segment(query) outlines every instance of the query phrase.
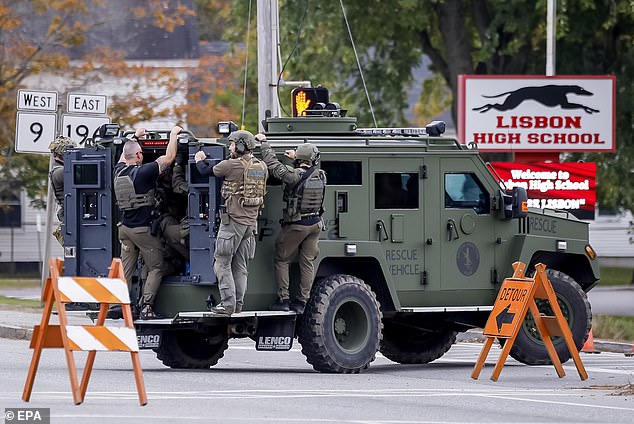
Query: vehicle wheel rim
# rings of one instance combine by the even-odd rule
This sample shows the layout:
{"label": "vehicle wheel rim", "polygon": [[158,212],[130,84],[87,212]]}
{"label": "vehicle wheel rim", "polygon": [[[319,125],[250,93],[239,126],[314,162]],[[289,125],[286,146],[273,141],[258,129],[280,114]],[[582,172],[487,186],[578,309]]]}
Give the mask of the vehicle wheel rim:
{"label": "vehicle wheel rim", "polygon": [[[543,340],[538,329],[532,314],[527,314],[526,318],[523,324],[529,337],[533,342],[543,344]],[[572,309],[566,300],[557,296],[558,304],[566,321],[568,322],[569,326],[573,319],[572,313]],[[551,316],[555,316],[549,304],[548,301],[540,299],[536,299],[536,304],[542,315]],[[553,343],[557,343],[563,337],[553,337],[552,339]]]}
{"label": "vehicle wheel rim", "polygon": [[367,343],[369,337],[370,327],[369,314],[366,307],[358,302],[350,299],[347,299],[340,303],[336,310],[333,318],[332,333],[334,339],[341,350],[349,354],[353,354],[363,349]]}

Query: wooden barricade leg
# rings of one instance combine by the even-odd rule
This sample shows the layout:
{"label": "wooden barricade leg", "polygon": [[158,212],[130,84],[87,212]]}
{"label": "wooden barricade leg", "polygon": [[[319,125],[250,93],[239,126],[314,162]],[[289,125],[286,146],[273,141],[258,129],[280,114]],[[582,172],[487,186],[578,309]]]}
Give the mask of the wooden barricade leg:
{"label": "wooden barricade leg", "polygon": [[[93,350],[88,352],[86,363],[84,368],[81,382],[80,387],[80,393],[82,401],[84,400],[87,388],[96,356],[96,351]],[[103,326],[108,312],[109,304],[105,303],[100,304],[100,309],[97,320],[95,326]]]}
{"label": "wooden barricade leg", "polygon": [[56,303],[60,328],[69,375],[74,403],[77,405],[82,403],[83,399],[81,396],[75,361],[73,352],[70,348],[70,345],[66,331],[67,322],[66,315],[65,305],[59,296],[58,283],[58,279],[60,275],[59,269],[51,268],[51,280]]}
{"label": "wooden barricade leg", "polygon": [[[42,352],[45,336],[47,332],[54,301],[50,277],[45,281],[44,294],[44,307],[40,324],[35,343],[33,354],[23,392],[22,399],[27,402],[30,400],[34,382]],[[52,259],[50,262],[52,267]]]}
{"label": "wooden barricade leg", "polygon": [[[571,331],[558,303],[556,294],[549,281],[545,272],[546,265],[540,263],[536,265],[536,281],[541,287],[545,293],[555,316],[559,328],[574,362],[581,380],[586,380],[588,376],[574,341]],[[556,352],[554,356],[558,358]]]}
{"label": "wooden barricade leg", "polygon": [[[147,394],[146,394],[143,376],[139,358],[139,352],[130,352],[132,361],[139,400],[141,406],[147,405]],[[122,306],[122,309],[125,325],[131,328],[134,328],[133,323],[133,319],[130,306],[131,305],[127,304]]]}
{"label": "wooden barricade leg", "polygon": [[512,338],[505,339],[505,343],[499,358],[495,366],[494,370],[490,379],[493,381],[497,381],[507,358],[514,343],[517,336],[517,332]]}
{"label": "wooden barricade leg", "polygon": [[534,299],[530,299],[529,307],[548,353],[559,377],[561,378],[565,376],[565,372],[551,339],[551,335],[542,319],[541,315]]}
{"label": "wooden barricade leg", "polygon": [[487,337],[486,341],[475,365],[470,378],[477,380],[481,371],[483,367],[487,356],[492,346],[493,342],[495,338],[493,337]]}
{"label": "wooden barricade leg", "polygon": [[[133,366],[135,377],[135,385],[136,383],[140,404],[143,406],[147,404],[147,395],[145,389],[144,380],[138,352],[131,352],[131,359]],[[119,278],[126,281],[121,260],[118,258],[114,258],[111,264],[109,275],[110,278]],[[132,313],[130,304],[122,305],[122,311],[126,327],[134,328]]]}

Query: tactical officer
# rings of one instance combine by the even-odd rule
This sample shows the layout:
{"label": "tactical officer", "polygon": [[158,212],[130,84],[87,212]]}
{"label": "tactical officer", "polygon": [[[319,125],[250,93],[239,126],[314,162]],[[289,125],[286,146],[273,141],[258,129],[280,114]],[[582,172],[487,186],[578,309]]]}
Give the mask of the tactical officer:
{"label": "tactical officer", "polygon": [[[319,168],[319,149],[310,143],[301,144],[296,150],[287,150],[284,155],[295,161],[295,168],[284,165],[277,158],[275,152],[262,134],[257,134],[256,139],[262,142],[261,147],[264,160],[268,166],[269,172],[283,182],[283,200],[285,204],[283,212],[282,227],[277,239],[274,264],[278,289],[278,300],[269,309],[287,311],[291,309],[299,314],[303,313],[309,297],[314,277],[314,267],[313,263],[319,252],[318,244],[320,232],[323,228],[321,217],[323,213],[323,202],[326,183],[325,172]],[[300,284],[297,298],[289,305],[289,263],[299,247]]]}
{"label": "tactical officer", "polygon": [[214,258],[214,270],[218,279],[221,301],[210,310],[216,314],[227,315],[241,312],[247,287],[248,261],[254,257],[256,246],[255,234],[259,209],[263,204],[268,174],[267,166],[261,161],[253,157],[252,152],[256,145],[254,137],[249,131],[239,130],[231,133],[228,138],[230,157],[213,166],[209,161],[205,161],[206,155],[201,151],[196,153],[195,158],[198,171],[204,176],[213,174],[217,177],[225,177],[221,190],[221,195],[225,202],[225,209],[221,214],[221,224],[217,235]]}
{"label": "tactical officer", "polygon": [[182,128],[176,125],[171,131],[169,142],[164,155],[159,157],[154,161],[143,164],[143,152],[138,140],[146,134],[145,128],[137,129],[133,138],[125,143],[119,162],[115,167],[114,190],[118,205],[122,212],[122,217],[119,226],[119,239],[121,243],[121,256],[125,277],[130,289],[139,254],[143,259],[147,272],[147,277],[143,286],[142,303],[140,315],[140,319],[148,319],[159,318],[153,309],[153,304],[163,276],[163,252],[160,238],[152,234],[151,230],[155,206],[155,189],[158,176],[171,165],[175,158],[177,149],[177,137]]}
{"label": "tactical officer", "polygon": [[57,204],[57,217],[60,223],[52,234],[63,247],[64,242],[61,227],[64,220],[64,160],[63,156],[66,151],[77,146],[76,144],[70,137],[58,136],[49,145],[55,164],[49,175],[51,184]]}

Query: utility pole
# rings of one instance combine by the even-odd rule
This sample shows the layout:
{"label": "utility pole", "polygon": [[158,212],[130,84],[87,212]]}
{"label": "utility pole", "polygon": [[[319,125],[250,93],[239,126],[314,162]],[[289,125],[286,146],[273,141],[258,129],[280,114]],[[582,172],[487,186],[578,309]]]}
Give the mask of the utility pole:
{"label": "utility pole", "polygon": [[547,34],[546,57],[546,76],[554,76],[556,73],[555,69],[556,57],[556,12],[557,4],[556,0],[548,0],[547,5]]}
{"label": "utility pole", "polygon": [[263,131],[262,122],[265,118],[267,111],[270,111],[271,116],[280,116],[279,101],[277,91],[278,68],[276,63],[279,38],[279,25],[278,4],[277,0],[257,0],[257,52],[258,74],[258,127],[259,131]]}

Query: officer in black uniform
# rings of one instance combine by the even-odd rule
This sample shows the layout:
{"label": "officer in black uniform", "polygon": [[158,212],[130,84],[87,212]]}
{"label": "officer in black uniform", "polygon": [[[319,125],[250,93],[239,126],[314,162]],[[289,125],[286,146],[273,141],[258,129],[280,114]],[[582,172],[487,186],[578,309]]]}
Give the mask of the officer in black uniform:
{"label": "officer in black uniform", "polygon": [[163,252],[161,239],[151,233],[152,222],[154,218],[155,200],[154,194],[157,180],[160,174],[170,166],[176,157],[177,145],[177,137],[182,128],[176,125],[170,132],[170,139],[164,156],[158,157],[154,162],[143,163],[143,152],[138,140],[146,134],[146,130],[142,128],[138,129],[132,139],[125,143],[119,162],[115,167],[114,189],[118,205],[122,212],[122,217],[119,227],[119,239],[121,243],[121,256],[125,277],[128,283],[128,288],[131,289],[131,281],[136,267],[139,253],[143,259],[148,272],[143,287],[140,319],[147,319],[160,318],[153,310],[153,304],[163,276]]}

